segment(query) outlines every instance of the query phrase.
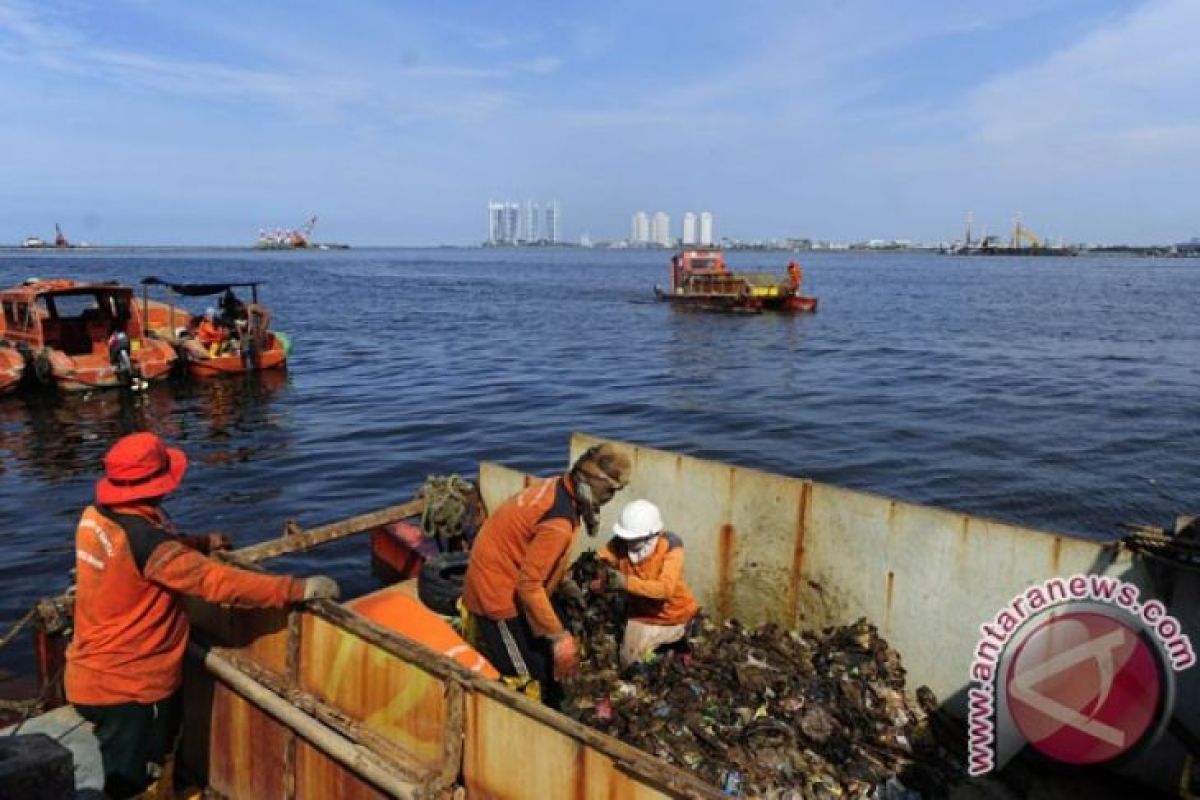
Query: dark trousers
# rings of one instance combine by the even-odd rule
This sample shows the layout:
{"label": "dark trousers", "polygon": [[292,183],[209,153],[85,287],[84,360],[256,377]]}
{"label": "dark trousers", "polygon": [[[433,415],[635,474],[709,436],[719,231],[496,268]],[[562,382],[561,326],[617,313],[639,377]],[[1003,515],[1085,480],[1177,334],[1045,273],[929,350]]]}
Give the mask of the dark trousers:
{"label": "dark trousers", "polygon": [[105,774],[105,793],[114,800],[131,797],[143,791],[154,780],[148,768],[151,763],[161,765],[168,755],[173,752],[181,721],[181,692],[177,692],[169,697],[152,704],[128,703],[109,705],[74,705],[80,715],[94,725],[102,756]]}
{"label": "dark trousers", "polygon": [[549,641],[534,634],[523,613],[517,616],[506,620],[492,620],[481,616],[476,618],[480,634],[482,651],[495,668],[503,675],[512,677],[531,678],[540,684],[542,702],[546,705],[558,709],[562,699],[562,688],[553,676],[553,657]]}

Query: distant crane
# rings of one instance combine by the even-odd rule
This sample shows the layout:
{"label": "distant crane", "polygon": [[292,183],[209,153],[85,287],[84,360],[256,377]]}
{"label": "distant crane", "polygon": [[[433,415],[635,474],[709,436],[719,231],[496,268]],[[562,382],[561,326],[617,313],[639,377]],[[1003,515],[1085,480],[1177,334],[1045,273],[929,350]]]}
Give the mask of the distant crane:
{"label": "distant crane", "polygon": [[260,249],[304,249],[311,246],[311,236],[317,220],[317,215],[312,215],[302,227],[295,229],[277,229],[269,232],[260,230],[258,241],[255,246]]}
{"label": "distant crane", "polygon": [[1042,247],[1042,242],[1040,238],[1031,231],[1023,227],[1022,219],[1022,215],[1019,211],[1014,218],[1014,226],[1010,241],[1010,247],[1014,249],[1021,248],[1026,241],[1031,247],[1036,248]]}
{"label": "distant crane", "polygon": [[56,232],[55,243],[55,247],[62,249],[68,248],[71,246],[64,234],[59,224],[56,221],[55,226]]}

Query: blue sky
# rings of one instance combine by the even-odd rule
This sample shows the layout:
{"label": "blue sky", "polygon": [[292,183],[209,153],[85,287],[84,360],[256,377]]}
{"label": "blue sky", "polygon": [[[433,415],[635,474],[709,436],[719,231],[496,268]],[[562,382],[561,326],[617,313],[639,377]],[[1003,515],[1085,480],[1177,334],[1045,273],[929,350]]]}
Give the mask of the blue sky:
{"label": "blue sky", "polygon": [[1173,242],[1200,235],[1200,4],[1192,0],[867,1],[522,3],[270,2],[111,0],[104,2],[0,0],[0,245],[52,233],[57,220],[72,238],[103,244],[237,244],[251,242],[261,227],[293,226],[318,213],[316,238],[358,244],[474,244],[486,236],[487,199],[559,199],[565,236],[625,237],[634,211],[666,210],[677,228],[683,210],[712,210],[718,236],[949,239],[959,236],[967,209],[991,232],[1006,232],[1018,210],[1031,231],[1072,242]]}

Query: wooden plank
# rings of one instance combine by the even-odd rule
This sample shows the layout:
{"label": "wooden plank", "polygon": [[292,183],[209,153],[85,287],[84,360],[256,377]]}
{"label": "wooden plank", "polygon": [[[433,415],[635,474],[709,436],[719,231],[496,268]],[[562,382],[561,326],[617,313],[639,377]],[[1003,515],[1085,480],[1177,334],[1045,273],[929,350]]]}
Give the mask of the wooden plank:
{"label": "wooden plank", "polygon": [[289,553],[301,552],[320,545],[419,515],[423,509],[423,499],[417,498],[407,502],[303,531],[293,524],[289,523],[289,532],[282,537],[233,551],[227,560],[243,564],[255,563]]}

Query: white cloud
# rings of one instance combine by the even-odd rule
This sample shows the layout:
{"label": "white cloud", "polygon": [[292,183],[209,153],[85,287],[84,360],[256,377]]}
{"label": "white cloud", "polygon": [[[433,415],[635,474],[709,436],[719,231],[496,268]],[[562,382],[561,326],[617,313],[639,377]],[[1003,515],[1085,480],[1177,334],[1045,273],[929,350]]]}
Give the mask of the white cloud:
{"label": "white cloud", "polygon": [[1200,5],[1190,0],[1161,0],[1147,4],[1128,16],[1112,20],[1080,41],[1037,64],[1000,77],[979,88],[968,101],[967,110],[974,140],[993,148],[1025,151],[1032,157],[1061,148],[1078,146],[1080,155],[1102,160],[1108,156],[1149,159],[1176,153],[1199,121],[1180,124],[1180,117],[1196,117],[1200,88],[1200,47],[1196,46],[1195,35],[1200,26]]}

